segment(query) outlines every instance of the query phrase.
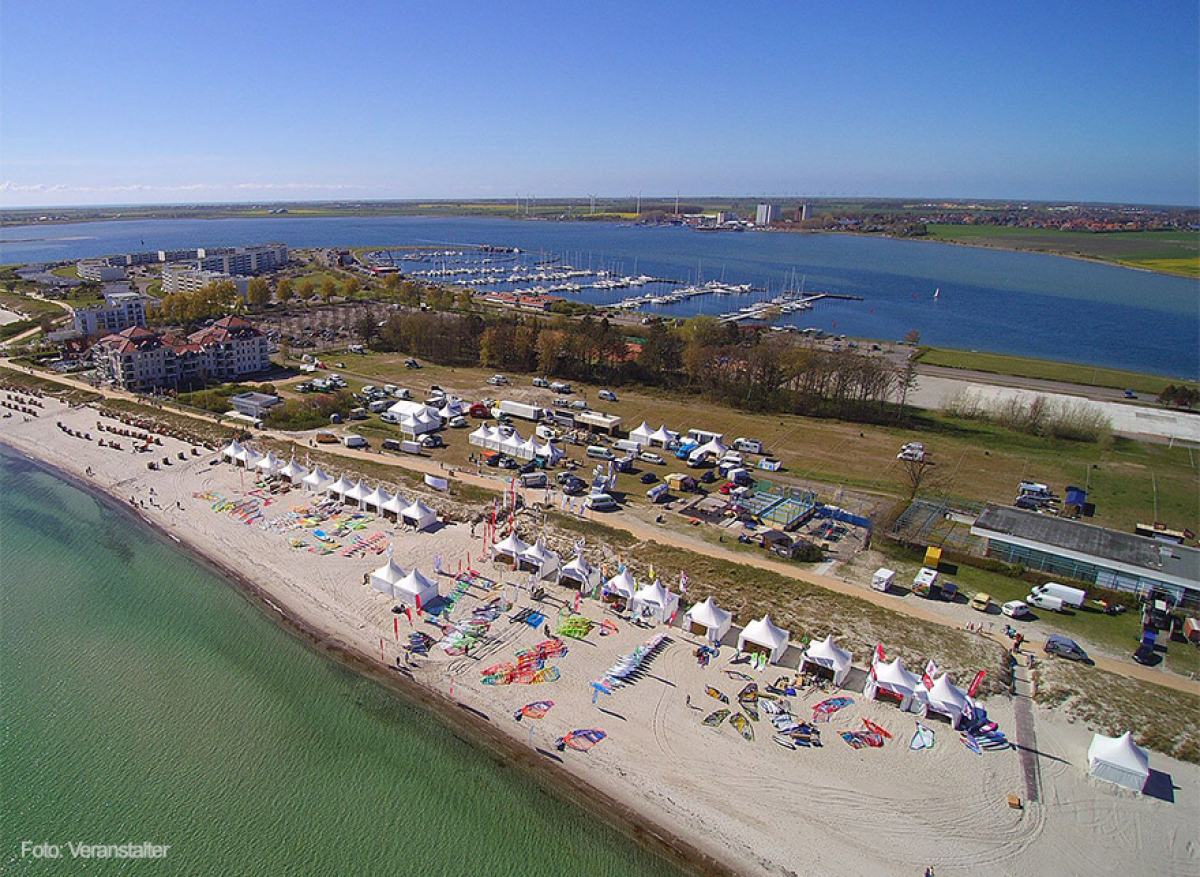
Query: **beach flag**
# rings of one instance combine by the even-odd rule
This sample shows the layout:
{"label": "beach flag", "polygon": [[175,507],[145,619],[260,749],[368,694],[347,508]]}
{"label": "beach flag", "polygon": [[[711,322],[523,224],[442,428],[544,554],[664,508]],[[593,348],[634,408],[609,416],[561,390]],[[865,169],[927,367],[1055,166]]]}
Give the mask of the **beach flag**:
{"label": "beach flag", "polygon": [[689,581],[689,578],[685,571],[681,570],[680,575],[680,587],[681,593],[686,594],[687,592],[687,585]]}
{"label": "beach flag", "polygon": [[410,627],[413,626],[413,621],[411,611],[407,605],[403,606],[403,610],[410,623]]}
{"label": "beach flag", "polygon": [[927,663],[922,679],[923,683],[927,689],[932,689],[934,682],[934,677],[938,675],[939,669],[932,658]]}
{"label": "beach flag", "polygon": [[394,616],[394,630],[395,638],[398,642],[399,638],[399,631],[398,616]]}
{"label": "beach flag", "polygon": [[415,605],[418,613],[422,612],[421,611],[421,601],[420,594],[414,594]]}
{"label": "beach flag", "polygon": [[885,657],[883,648],[881,642],[877,642],[873,657],[873,663],[885,662]]}
{"label": "beach flag", "polygon": [[652,564],[650,564],[648,572],[648,576],[650,581],[654,581],[655,575],[654,569]]}
{"label": "beach flag", "polygon": [[386,657],[384,640],[381,636],[380,640],[381,656],[381,660],[386,664]]}
{"label": "beach flag", "polygon": [[970,686],[967,692],[968,697],[974,697],[976,694],[985,675],[985,671],[981,670],[977,674]]}

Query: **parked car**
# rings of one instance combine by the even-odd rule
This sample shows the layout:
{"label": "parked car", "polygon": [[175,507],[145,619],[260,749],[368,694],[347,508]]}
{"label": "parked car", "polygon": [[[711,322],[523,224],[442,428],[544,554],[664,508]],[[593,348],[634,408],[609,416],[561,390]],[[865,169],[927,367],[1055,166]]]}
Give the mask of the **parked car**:
{"label": "parked car", "polygon": [[610,390],[603,389],[598,392],[598,395],[601,400],[612,402],[616,402],[617,398],[616,394]]}
{"label": "parked car", "polygon": [[1018,600],[1005,602],[1000,609],[1003,615],[1016,619],[1024,619],[1030,617],[1031,613],[1028,606],[1022,601]]}
{"label": "parked car", "polygon": [[420,440],[420,446],[427,449],[444,447],[445,443],[441,436],[434,434],[426,434]]}
{"label": "parked car", "polygon": [[706,470],[698,479],[700,483],[709,484],[714,483],[716,479],[716,476],[712,470]]}
{"label": "parked car", "polygon": [[992,603],[989,593],[979,592],[972,597],[969,603],[971,608],[985,613],[989,611]]}
{"label": "parked car", "polygon": [[1032,606],[1050,611],[1059,612],[1064,612],[1064,603],[1061,598],[1052,596],[1031,593],[1025,598],[1025,602]]}
{"label": "parked car", "polygon": [[463,428],[468,426],[468,422],[466,418],[460,415],[459,415],[449,419],[448,426],[452,428]]}
{"label": "parked car", "polygon": [[584,400],[575,400],[570,402],[570,407],[575,410],[587,410],[589,404]]}
{"label": "parked car", "polygon": [[571,400],[563,398],[556,398],[552,400],[552,407],[566,408],[571,406]]}
{"label": "parked car", "polygon": [[1064,636],[1054,634],[1049,636],[1043,648],[1045,653],[1059,656],[1067,659],[1090,663],[1091,661],[1086,652],[1073,640]]}
{"label": "parked car", "polygon": [[532,382],[533,386],[541,388],[548,388],[550,385],[548,380],[542,377],[533,377]]}
{"label": "parked car", "polygon": [[652,452],[643,451],[638,454],[638,458],[643,462],[661,465],[665,464],[664,458],[659,454]]}
{"label": "parked car", "polygon": [[531,460],[520,466],[518,470],[519,474],[527,474],[536,471],[538,467],[536,462]]}
{"label": "parked car", "polygon": [[508,378],[500,374],[496,374],[486,380],[489,385],[500,386],[509,383]]}
{"label": "parked car", "polygon": [[658,480],[658,476],[652,472],[644,472],[639,479],[640,483],[645,484],[652,484]]}
{"label": "parked car", "polygon": [[405,367],[408,369],[421,369],[422,367],[420,363],[416,359],[412,358],[408,358],[405,363]]}
{"label": "parked car", "polygon": [[506,456],[502,456],[499,462],[500,467],[509,470],[518,468],[518,464],[516,460],[511,457]]}
{"label": "parked car", "polygon": [[588,487],[587,483],[578,477],[572,476],[573,477],[562,484],[562,490],[565,495],[574,496],[580,495],[587,491]]}

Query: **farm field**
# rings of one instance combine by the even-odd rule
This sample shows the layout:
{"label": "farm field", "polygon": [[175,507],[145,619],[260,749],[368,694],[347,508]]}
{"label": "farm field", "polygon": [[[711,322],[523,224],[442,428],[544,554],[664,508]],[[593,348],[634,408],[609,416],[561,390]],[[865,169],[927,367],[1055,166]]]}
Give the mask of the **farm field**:
{"label": "farm field", "polygon": [[1099,233],[1064,231],[1053,229],[1015,228],[994,226],[930,225],[928,231],[930,239],[945,242],[1034,251],[1093,259],[1140,269],[1189,277],[1200,277],[1200,235],[1186,231],[1163,231]]}

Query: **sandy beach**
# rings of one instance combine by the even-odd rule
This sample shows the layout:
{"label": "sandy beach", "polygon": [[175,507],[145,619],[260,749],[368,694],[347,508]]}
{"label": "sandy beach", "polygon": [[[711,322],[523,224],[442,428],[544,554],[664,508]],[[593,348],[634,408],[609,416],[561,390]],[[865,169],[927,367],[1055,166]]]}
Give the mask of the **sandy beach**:
{"label": "sandy beach", "polygon": [[[713,729],[700,720],[721,705],[704,693],[710,685],[733,699],[745,682],[724,672],[746,673],[762,687],[789,671],[730,665],[735,651],[725,646],[706,668],[693,656],[700,639],[678,628],[632,626],[590,598],[578,610],[595,622],[614,621],[614,634],[566,640],[568,653],[549,662],[562,676],[542,685],[482,685],[480,672],[545,639],[542,629],[497,618],[482,646],[465,656],[449,656],[437,648],[411,659],[406,675],[475,724],[484,723],[547,770],[564,771],[599,793],[592,803],[646,835],[693,848],[683,852],[703,870],[750,874],[919,874],[932,865],[938,874],[1089,873],[1200,874],[1200,768],[1151,752],[1152,794],[1138,795],[1086,776],[1089,729],[1035,706],[1037,752],[1000,751],[974,754],[944,722],[928,721],[938,737],[931,751],[909,751],[915,717],[858,694],[822,728],[823,747],[791,751],[774,744],[765,714],[748,742],[725,722]],[[16,414],[0,421],[0,441],[102,490],[192,550],[249,583],[283,619],[389,676],[411,631],[442,637],[427,621],[393,614],[394,601],[364,584],[364,576],[386,561],[383,553],[316,553],[316,540],[288,514],[314,501],[301,489],[278,496],[256,495],[253,476],[166,436],[151,454],[131,451],[132,442],[97,430],[97,422],[121,426],[90,407],[73,408],[46,396],[35,419]],[[453,589],[453,575],[435,575],[436,558],[450,574],[469,566],[499,583],[516,608],[537,607],[553,627],[559,606],[573,602],[575,592],[548,584],[548,599],[536,603],[507,567],[481,559],[483,529],[450,522],[419,534],[373,518],[353,534],[391,548],[396,562],[436,579],[443,597]],[[593,679],[659,632],[670,638],[639,681],[593,701]],[[554,739],[576,728],[602,728],[608,736],[588,752],[554,751]],[[852,749],[838,734],[861,729],[867,718],[895,735],[882,748]],[[1014,701],[996,696],[985,703],[991,718],[1015,738]],[[539,699],[553,699],[555,707],[541,721],[513,721],[514,709]],[[788,699],[801,720],[833,692],[808,690]],[[491,596],[474,587],[455,606],[450,619],[462,619]],[[259,515],[248,523],[219,505],[254,499]],[[548,545],[570,559],[572,545],[550,533]],[[584,553],[592,564],[616,564],[590,547]],[[517,530],[526,541],[535,537],[531,522],[520,521]],[[432,490],[419,497],[441,512],[439,495]],[[149,471],[146,463],[166,456],[173,464]],[[1030,797],[1028,765],[1033,763],[1035,795]],[[122,451],[97,444],[116,437]],[[1009,807],[1009,794],[1022,798],[1021,809]],[[855,655],[855,666],[866,667],[868,655]]]}

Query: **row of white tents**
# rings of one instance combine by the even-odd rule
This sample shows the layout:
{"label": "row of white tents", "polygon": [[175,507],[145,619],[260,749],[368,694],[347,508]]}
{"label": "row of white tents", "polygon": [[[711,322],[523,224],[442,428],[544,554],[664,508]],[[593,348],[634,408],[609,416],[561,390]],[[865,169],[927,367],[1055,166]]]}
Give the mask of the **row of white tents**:
{"label": "row of white tents", "polygon": [[401,603],[420,609],[428,605],[439,596],[436,583],[424,575],[417,569],[407,570],[401,567],[389,556],[385,564],[369,574],[368,580],[371,587]]}
{"label": "row of white tents", "polygon": [[437,521],[437,512],[420,500],[410,501],[399,493],[391,494],[378,485],[373,490],[361,481],[353,482],[344,476],[335,479],[317,466],[311,472],[293,459],[285,463],[272,452],[263,455],[233,440],[222,452],[222,457],[235,465],[257,470],[266,475],[279,475],[294,485],[299,484],[312,493],[323,494],[363,510],[373,510],[380,515],[422,530],[432,527]]}
{"label": "row of white tents", "polygon": [[679,438],[680,433],[667,430],[664,425],[652,431],[644,420],[640,426],[630,431],[629,439],[645,446],[651,446],[655,444],[665,448],[673,441]]}
{"label": "row of white tents", "polygon": [[554,465],[565,456],[565,452],[549,441],[539,444],[532,436],[524,440],[516,429],[497,427],[491,427],[486,424],[482,424],[468,436],[469,443],[485,449],[501,452],[518,459],[531,460],[535,457],[541,457],[550,465]]}

